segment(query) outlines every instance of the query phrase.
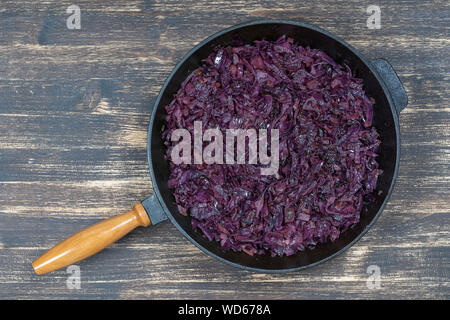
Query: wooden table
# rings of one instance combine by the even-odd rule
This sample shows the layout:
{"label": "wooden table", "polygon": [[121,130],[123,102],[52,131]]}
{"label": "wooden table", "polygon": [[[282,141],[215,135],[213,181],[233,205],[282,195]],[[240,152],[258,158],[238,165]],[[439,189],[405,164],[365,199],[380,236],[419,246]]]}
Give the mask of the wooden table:
{"label": "wooden table", "polygon": [[[449,42],[450,7],[447,1],[273,1],[130,1],[48,1],[44,2],[3,0],[0,6],[0,298],[90,299],[223,298],[253,299],[350,298],[449,298],[450,237],[449,182],[450,139]],[[78,264],[81,274],[81,289],[69,289],[66,284],[69,275],[64,269],[38,278],[31,268],[32,260],[73,232],[100,220],[128,210],[136,202],[153,193],[146,160],[146,138],[148,121],[154,100],[169,72],[190,48],[206,37],[228,26],[261,18],[278,18],[305,22],[319,26],[343,38],[370,59],[384,57],[395,67],[408,93],[409,105],[400,115],[401,139],[401,156],[398,180],[389,203],[378,221],[356,245],[335,259],[305,271],[276,275],[251,273],[230,267],[207,256],[189,242],[168,221],[149,229],[139,229],[99,254]],[[366,8],[372,3],[381,7],[381,29],[368,29]],[[67,8],[74,3],[81,8],[81,29],[67,29]],[[377,265],[381,273],[381,289],[369,289],[367,267]]]}

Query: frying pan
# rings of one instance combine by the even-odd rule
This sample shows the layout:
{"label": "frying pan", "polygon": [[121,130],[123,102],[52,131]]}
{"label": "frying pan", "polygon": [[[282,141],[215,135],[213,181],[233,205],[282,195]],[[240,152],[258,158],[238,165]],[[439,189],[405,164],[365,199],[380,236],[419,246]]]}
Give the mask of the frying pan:
{"label": "frying pan", "polygon": [[[399,134],[398,115],[407,104],[407,95],[398,77],[390,64],[385,59],[367,60],[355,49],[334,35],[317,27],[301,23],[282,20],[260,20],[234,26],[217,33],[206,39],[193,48],[175,67],[164,84],[154,104],[149,126],[147,147],[148,161],[154,192],[149,198],[135,205],[131,211],[96,224],[81,231],[58,244],[33,262],[33,268],[37,274],[43,274],[73,264],[94,254],[120,238],[138,226],[154,225],[163,221],[169,219],[184,236],[205,253],[227,264],[248,270],[263,272],[285,272],[303,269],[331,259],[349,248],[364,235],[375,222],[384,208],[392,191],[397,176],[399,161]],[[248,43],[260,39],[275,40],[283,35],[287,35],[301,45],[322,50],[339,64],[347,64],[358,78],[362,78],[366,94],[375,99],[373,121],[382,141],[377,159],[383,172],[378,178],[375,202],[365,203],[362,209],[360,222],[342,234],[336,241],[319,244],[313,249],[308,249],[287,257],[272,257],[268,254],[251,256],[242,252],[226,251],[222,250],[218,242],[210,241],[191,226],[191,218],[179,214],[172,192],[168,187],[169,168],[168,163],[164,158],[165,148],[161,134],[165,116],[165,106],[170,103],[185,78],[200,65],[216,46],[227,46],[237,37]]]}

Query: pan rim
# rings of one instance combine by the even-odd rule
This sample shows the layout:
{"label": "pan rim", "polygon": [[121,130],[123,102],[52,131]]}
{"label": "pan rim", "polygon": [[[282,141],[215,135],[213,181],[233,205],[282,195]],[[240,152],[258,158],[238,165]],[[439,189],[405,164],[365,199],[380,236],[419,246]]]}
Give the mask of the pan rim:
{"label": "pan rim", "polygon": [[[398,170],[400,158],[400,136],[398,120],[398,115],[390,92],[386,85],[372,64],[358,51],[339,37],[325,30],[310,24],[288,20],[278,19],[263,19],[246,22],[229,27],[214,34],[201,41],[185,54],[183,58],[177,63],[165,81],[154,103],[148,127],[147,144],[147,155],[149,168],[154,192],[157,196],[158,201],[166,215],[174,226],[192,243],[204,253],[224,263],[240,269],[254,272],[271,274],[278,273],[285,273],[302,270],[316,266],[340,255],[358,242],[368,231],[378,219],[388,202],[392,193],[398,174]],[[153,167],[151,148],[152,132],[158,106],[163,95],[168,85],[177,71],[197,50],[213,40],[227,33],[244,27],[263,24],[286,24],[309,29],[323,34],[338,42],[359,58],[377,80],[385,95],[389,105],[394,121],[394,127],[396,134],[396,159],[393,173],[389,188],[384,200],[376,214],[370,222],[353,240],[336,252],[318,261],[305,265],[297,267],[284,269],[268,269],[245,266],[228,260],[217,255],[205,248],[194,239],[179,225],[166,205],[163,199],[156,182],[155,171]]]}

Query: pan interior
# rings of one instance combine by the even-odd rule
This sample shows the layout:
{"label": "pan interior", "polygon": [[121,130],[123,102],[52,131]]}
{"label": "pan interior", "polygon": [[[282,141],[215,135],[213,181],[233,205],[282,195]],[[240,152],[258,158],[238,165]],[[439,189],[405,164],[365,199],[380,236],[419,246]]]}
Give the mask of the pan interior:
{"label": "pan interior", "polygon": [[[333,37],[322,32],[300,24],[267,22],[265,23],[244,25],[211,37],[204,42],[195,50],[191,51],[177,67],[167,81],[161,92],[154,111],[153,125],[150,144],[151,154],[150,164],[154,179],[153,183],[158,189],[162,200],[168,210],[167,214],[179,230],[191,239],[193,243],[209,254],[239,267],[276,272],[300,268],[312,265],[325,260],[347,248],[367,230],[381,212],[391,188],[396,171],[397,155],[397,131],[392,109],[380,83],[368,67],[354,51]],[[207,57],[217,45],[225,46],[230,45],[237,35],[246,42],[250,43],[254,40],[275,40],[283,35],[287,35],[303,46],[308,46],[319,49],[325,52],[339,64],[347,64],[352,70],[356,77],[362,78],[364,82],[364,88],[368,96],[375,99],[373,122],[381,137],[382,141],[378,159],[381,168],[384,172],[379,176],[376,193],[380,192],[374,203],[365,204],[362,210],[360,222],[344,233],[336,241],[318,245],[315,249],[302,251],[288,257],[272,257],[268,254],[262,255],[250,256],[244,253],[238,253],[231,251],[223,251],[217,242],[208,240],[200,231],[192,228],[190,218],[179,214],[171,191],[167,185],[169,174],[168,164],[164,157],[165,149],[161,135],[162,127],[164,123],[165,113],[164,107],[169,104],[183,81],[190,73],[201,65],[203,59]]]}

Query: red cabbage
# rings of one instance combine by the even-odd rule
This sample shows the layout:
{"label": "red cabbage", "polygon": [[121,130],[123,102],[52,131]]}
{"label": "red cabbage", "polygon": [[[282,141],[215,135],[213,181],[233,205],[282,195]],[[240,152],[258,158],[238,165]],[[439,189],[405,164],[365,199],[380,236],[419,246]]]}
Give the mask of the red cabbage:
{"label": "red cabbage", "polygon": [[[366,96],[361,79],[354,77],[348,66],[338,64],[322,51],[295,44],[291,38],[283,36],[276,41],[256,41],[252,44],[241,44],[217,48],[203,61],[203,65],[189,75],[166,109],[167,115],[163,132],[170,169],[169,186],[173,192],[180,214],[191,216],[193,227],[198,229],[210,240],[218,241],[223,249],[245,252],[250,255],[268,253],[273,256],[291,255],[324,242],[336,240],[345,230],[359,222],[363,201],[374,201],[377,178],[381,173],[376,158],[380,142],[378,133],[372,125],[374,101]],[[278,176],[261,176],[258,164],[214,164],[208,165],[174,164],[170,159],[170,152],[175,143],[169,138],[176,128],[185,128],[192,132],[194,121],[203,121],[203,131],[210,127],[224,130],[230,128],[279,128],[280,161]]]}

